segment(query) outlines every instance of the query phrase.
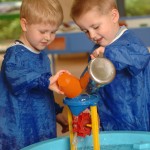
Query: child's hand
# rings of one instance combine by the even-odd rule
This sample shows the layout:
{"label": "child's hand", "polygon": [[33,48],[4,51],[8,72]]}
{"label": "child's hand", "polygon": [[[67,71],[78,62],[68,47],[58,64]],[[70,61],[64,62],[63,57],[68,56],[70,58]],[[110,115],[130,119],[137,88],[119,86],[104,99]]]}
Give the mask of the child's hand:
{"label": "child's hand", "polygon": [[64,113],[59,113],[58,115],[57,113],[56,120],[61,126],[62,128],[62,133],[65,133],[69,131],[69,127],[67,118],[62,114]]}
{"label": "child's hand", "polygon": [[61,70],[59,71],[54,75],[49,78],[50,82],[50,84],[48,88],[53,91],[57,92],[59,94],[64,94],[64,92],[62,92],[59,88],[58,83],[57,85],[57,81],[59,77],[62,73],[67,72],[69,74],[71,73],[66,70]]}
{"label": "child's hand", "polygon": [[103,54],[105,50],[105,47],[100,46],[99,48],[95,49],[91,55],[90,54],[91,58],[92,59],[93,59],[99,56],[102,57],[103,57]]}

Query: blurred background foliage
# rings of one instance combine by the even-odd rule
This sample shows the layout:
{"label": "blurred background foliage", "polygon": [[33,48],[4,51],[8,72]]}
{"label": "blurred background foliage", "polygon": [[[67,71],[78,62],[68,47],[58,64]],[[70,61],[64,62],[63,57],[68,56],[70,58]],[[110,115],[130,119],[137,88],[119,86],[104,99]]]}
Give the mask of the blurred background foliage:
{"label": "blurred background foliage", "polygon": [[139,16],[150,15],[150,0],[125,0],[125,4],[126,16]]}
{"label": "blurred background foliage", "polygon": [[[0,2],[15,2],[15,1],[19,1],[19,0],[0,0]],[[21,1],[21,0],[20,1]]]}
{"label": "blurred background foliage", "polygon": [[[4,13],[0,13],[0,30],[1,28],[0,37],[0,44],[1,42],[1,41],[5,40],[18,39],[20,34],[21,30],[19,22],[19,10],[15,10],[15,11]],[[127,16],[137,16],[150,15],[150,0],[124,0],[125,2],[126,17]],[[18,2],[18,0],[0,0],[0,5],[5,2]],[[20,1],[21,3],[21,0]]]}
{"label": "blurred background foliage", "polygon": [[[5,39],[3,40],[7,39],[5,40],[14,39],[18,39],[18,38],[20,34],[21,30],[19,22],[19,15],[10,15],[7,17],[7,15],[4,16],[8,19],[4,19],[0,20],[0,28],[1,30],[0,35],[0,39]],[[0,17],[1,19],[1,15]],[[17,16],[17,18],[15,17]]]}
{"label": "blurred background foliage", "polygon": [[[18,39],[21,32],[20,22],[19,17],[19,13],[18,4],[19,6],[21,2],[21,0],[20,1],[16,0],[0,0],[0,30],[1,28],[0,37],[0,43],[2,43],[4,39],[5,40]],[[13,5],[14,3],[15,5],[15,6]],[[4,3],[7,2],[9,3]],[[19,4],[18,3],[19,1]]]}

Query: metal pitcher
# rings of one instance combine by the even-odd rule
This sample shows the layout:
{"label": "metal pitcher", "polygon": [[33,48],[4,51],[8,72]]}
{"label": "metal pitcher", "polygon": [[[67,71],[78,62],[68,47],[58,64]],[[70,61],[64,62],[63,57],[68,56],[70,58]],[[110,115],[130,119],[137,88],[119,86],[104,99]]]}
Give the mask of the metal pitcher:
{"label": "metal pitcher", "polygon": [[91,60],[88,65],[88,71],[92,80],[93,80],[97,83],[101,85],[104,85],[110,83],[114,78],[116,74],[116,72],[115,68],[113,64],[109,59],[102,57],[98,57],[96,58]]}
{"label": "metal pitcher", "polygon": [[85,70],[81,76],[80,81],[80,83],[83,89],[85,89],[89,91],[90,90],[94,90],[98,87],[103,86],[109,83],[115,78],[116,72],[115,68],[113,64],[109,59],[102,57],[98,57],[93,59],[89,62],[89,63]]}

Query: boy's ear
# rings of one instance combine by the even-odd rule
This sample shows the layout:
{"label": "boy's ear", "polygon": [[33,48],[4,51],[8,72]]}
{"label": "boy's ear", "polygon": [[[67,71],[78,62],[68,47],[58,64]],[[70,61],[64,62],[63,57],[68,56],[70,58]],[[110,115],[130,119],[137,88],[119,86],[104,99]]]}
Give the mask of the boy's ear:
{"label": "boy's ear", "polygon": [[27,22],[25,18],[21,18],[20,20],[20,24],[22,29],[22,31],[27,31]]}
{"label": "boy's ear", "polygon": [[112,12],[112,19],[114,23],[118,22],[119,20],[119,13],[117,9],[113,9]]}

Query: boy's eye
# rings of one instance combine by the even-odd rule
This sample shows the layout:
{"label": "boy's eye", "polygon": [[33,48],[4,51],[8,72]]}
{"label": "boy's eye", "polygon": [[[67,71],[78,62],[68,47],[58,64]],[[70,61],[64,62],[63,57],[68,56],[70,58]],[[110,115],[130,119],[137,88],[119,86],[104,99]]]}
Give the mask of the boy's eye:
{"label": "boy's eye", "polygon": [[40,31],[41,34],[45,34],[47,32],[45,31]]}
{"label": "boy's eye", "polygon": [[82,32],[87,33],[88,33],[88,30],[82,30]]}
{"label": "boy's eye", "polygon": [[98,29],[99,27],[100,26],[97,26],[93,27],[93,29]]}
{"label": "boy's eye", "polygon": [[56,31],[52,31],[54,32],[51,32],[51,34],[56,34]]}

